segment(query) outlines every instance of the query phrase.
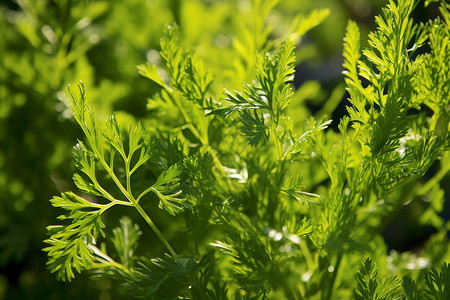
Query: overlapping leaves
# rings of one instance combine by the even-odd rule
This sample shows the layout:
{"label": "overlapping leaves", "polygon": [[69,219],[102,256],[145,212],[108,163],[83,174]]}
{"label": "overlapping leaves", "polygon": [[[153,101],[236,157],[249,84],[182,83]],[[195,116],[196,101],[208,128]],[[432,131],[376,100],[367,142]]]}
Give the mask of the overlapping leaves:
{"label": "overlapping leaves", "polygon": [[416,300],[420,299],[439,300],[448,299],[450,296],[450,268],[448,264],[444,263],[439,271],[434,267],[430,270],[426,272],[425,277],[426,289],[421,289],[417,287],[417,283],[408,276],[404,276],[401,280],[395,276],[388,277],[381,280],[377,267],[370,258],[366,258],[361,264],[360,268],[356,276],[356,287],[353,291],[353,295],[354,299],[369,299],[386,300],[395,299]]}

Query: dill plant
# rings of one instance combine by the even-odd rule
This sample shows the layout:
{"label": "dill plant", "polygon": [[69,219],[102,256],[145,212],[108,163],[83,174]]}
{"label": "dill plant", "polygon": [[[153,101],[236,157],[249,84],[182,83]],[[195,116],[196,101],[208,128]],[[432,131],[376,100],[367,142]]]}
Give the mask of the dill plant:
{"label": "dill plant", "polygon": [[[295,92],[292,83],[295,72],[295,46],[303,34],[327,15],[328,11],[316,11],[297,24],[284,40],[269,40],[270,29],[259,31],[262,35],[252,38],[254,62],[243,59],[236,69],[255,68],[242,76],[246,80],[238,90],[212,91],[214,76],[194,52],[180,47],[178,26],[170,25],[163,32],[160,55],[165,61],[164,76],[160,67],[150,63],[138,67],[141,74],[160,86],[160,91],[149,100],[148,107],[154,112],[152,121],[121,128],[113,115],[99,125],[88,103],[85,88],[80,82],[78,95],[73,95],[72,111],[86,138],[74,147],[74,158],[78,172],[73,178],[81,193],[68,192],[51,199],[52,205],[67,211],[59,218],[65,225],[50,226],[47,241],[48,267],[61,280],[72,280],[78,272],[87,271],[98,276],[110,276],[124,283],[131,296],[145,299],[450,299],[450,279],[448,231],[449,223],[440,216],[444,199],[439,183],[450,169],[449,146],[450,54],[450,5],[440,2],[441,17],[417,25],[410,15],[418,3],[412,0],[391,1],[376,19],[377,29],[368,35],[368,48],[360,49],[360,32],[355,22],[349,21],[344,40],[344,75],[349,97],[348,115],[339,120],[338,132],[328,129],[332,120],[310,117],[298,123],[295,107]],[[381,234],[400,209],[411,200],[425,202],[418,223],[436,227],[436,232],[419,252],[389,253]],[[113,230],[108,230],[101,218],[114,207],[121,207],[122,217]],[[143,219],[157,239],[147,238],[133,217]],[[277,1],[261,1],[260,7],[265,16]],[[430,179],[423,176],[436,163],[440,169]]]}

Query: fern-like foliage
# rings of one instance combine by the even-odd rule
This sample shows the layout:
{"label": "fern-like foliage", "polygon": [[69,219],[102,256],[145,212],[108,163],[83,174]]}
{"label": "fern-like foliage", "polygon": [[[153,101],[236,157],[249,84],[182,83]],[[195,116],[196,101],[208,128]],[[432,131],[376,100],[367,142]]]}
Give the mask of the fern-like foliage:
{"label": "fern-like foliage", "polygon": [[[254,70],[242,73],[242,90],[226,89],[219,83],[217,97],[212,91],[216,84],[212,75],[195,51],[182,49],[180,39],[181,33],[176,25],[169,25],[162,34],[160,54],[164,63],[138,66],[139,72],[160,87],[147,103],[152,115],[144,127],[138,124],[122,130],[113,115],[100,127],[86,102],[86,93],[80,83],[80,98],[73,97],[73,115],[85,134],[85,142],[79,141],[74,150],[75,165],[80,171],[73,179],[83,194],[67,193],[52,200],[52,204],[68,212],[59,218],[67,225],[49,227],[48,266],[60,279],[71,280],[78,271],[89,270],[124,281],[130,293],[140,299],[322,299],[396,299],[448,299],[448,241],[443,239],[450,227],[441,217],[443,193],[438,184],[449,170],[448,140],[449,101],[447,65],[439,69],[436,64],[447,64],[449,60],[449,5],[441,4],[442,19],[416,25],[411,15],[417,3],[411,0],[391,1],[376,20],[377,29],[368,35],[368,46],[362,50],[358,25],[350,20],[344,40],[344,73],[349,96],[348,115],[338,121],[338,131],[328,130],[331,120],[305,116],[306,105],[300,101],[292,84],[296,62],[295,47],[300,35],[317,24],[327,13],[321,10],[296,23],[289,37],[271,42],[268,29],[252,35],[248,28],[242,31],[253,51],[250,56],[238,40],[234,45],[243,61],[231,69],[254,65]],[[436,227],[440,251],[434,252],[433,238],[422,253],[388,254],[381,234],[400,209],[411,201],[420,201],[426,212],[419,222]],[[108,256],[108,224],[102,214],[117,205],[135,208],[165,248],[166,253],[152,243],[142,243],[144,255],[139,255],[137,244],[141,232],[134,219],[122,218],[111,239],[115,252]],[[252,10],[267,17],[277,1],[255,1]],[[422,176],[436,163],[440,169],[428,182]],[[254,28],[265,29],[256,14]],[[442,269],[423,270],[431,265]],[[359,267],[360,257],[367,257]],[[100,238],[106,243],[98,246]]]}
{"label": "fern-like foliage", "polygon": [[403,299],[407,300],[420,299],[434,299],[432,300],[448,299],[449,295],[449,265],[445,262],[441,268],[441,272],[433,268],[425,273],[425,281],[426,287],[421,289],[411,277],[405,276],[400,280],[395,276],[391,276],[381,280],[377,267],[370,258],[365,258],[361,264],[359,271],[356,275],[356,286],[353,292],[354,299]]}
{"label": "fern-like foliage", "polygon": [[88,268],[95,262],[95,255],[90,245],[94,245],[99,234],[105,235],[102,230],[104,226],[101,220],[101,208],[90,202],[72,193],[66,193],[59,197],[55,197],[52,201],[52,205],[56,207],[60,207],[70,211],[69,215],[62,215],[58,218],[65,220],[70,220],[71,224],[65,227],[59,226],[51,226],[47,228],[51,236],[46,242],[51,245],[43,250],[48,251],[49,258],[48,265],[52,271],[57,272],[59,279],[66,280],[71,280],[74,276],[73,270],[79,272]]}
{"label": "fern-like foliage", "polygon": [[[443,149],[448,139],[448,131],[435,133],[435,122],[441,118],[440,113],[431,101],[449,103],[444,91],[441,97],[425,97],[430,100],[424,101],[424,91],[417,87],[424,84],[429,86],[428,91],[438,91],[430,85],[441,80],[446,80],[444,75],[435,81],[429,76],[424,75],[422,69],[435,72],[425,66],[429,61],[428,56],[434,54],[415,55],[416,50],[428,40],[433,52],[447,53],[447,45],[439,45],[434,41],[439,31],[441,39],[445,40],[447,25],[438,19],[428,25],[413,24],[413,20],[409,16],[416,5],[414,1],[391,2],[383,11],[383,15],[375,19],[379,29],[369,34],[369,47],[360,54],[359,37],[359,30],[354,22],[349,22],[344,45],[345,72],[352,106],[348,108],[353,127],[357,130],[362,149],[375,163],[368,176],[373,176],[377,185],[381,188],[389,188],[394,183],[416,174],[421,175],[429,166],[429,158],[436,157],[435,149]],[[410,147],[398,156],[401,139],[407,136],[408,128],[420,119],[407,114],[410,109],[420,109],[425,105],[436,111],[429,132],[423,133],[416,147]],[[449,56],[443,54],[440,61],[433,61],[434,66],[446,66],[445,59]],[[363,87],[360,76],[370,83]],[[420,145],[437,144],[427,149]],[[444,15],[449,12],[443,6],[441,10]],[[400,170],[394,166],[402,166]],[[434,25],[436,29],[430,30]]]}
{"label": "fern-like foliage", "polygon": [[248,138],[251,145],[256,146],[260,143],[264,144],[268,141],[270,129],[278,125],[280,116],[291,100],[293,93],[293,89],[288,83],[293,81],[295,56],[294,55],[294,46],[291,40],[287,40],[282,43],[279,52],[275,55],[258,55],[256,64],[258,85],[245,84],[243,92],[233,92],[225,91],[226,97],[225,99],[233,104],[223,108],[219,108],[214,111],[215,114],[226,116],[234,112],[238,112],[243,124],[243,134]]}
{"label": "fern-like foliage", "polygon": [[120,259],[120,263],[128,269],[134,268],[136,258],[135,254],[137,249],[139,239],[142,233],[138,225],[133,223],[129,217],[123,217],[120,221],[120,227],[113,229],[113,236],[111,239],[114,245],[114,247]]}
{"label": "fern-like foliage", "polygon": [[430,271],[426,273],[425,280],[426,286],[425,295],[427,299],[448,299],[450,296],[450,267],[448,263],[444,263],[442,267],[440,272],[433,267]]}
{"label": "fern-like foliage", "polygon": [[[85,102],[86,96],[83,86],[80,82],[79,87],[80,97],[78,101],[73,95],[73,114],[86,136],[88,146],[79,141],[74,150],[75,165],[83,173],[74,175],[74,181],[82,192],[96,196],[100,196],[107,203],[89,201],[73,193],[63,193],[61,197],[55,197],[52,201],[52,205],[69,211],[68,215],[62,215],[58,219],[69,221],[70,224],[63,226],[51,226],[47,229],[51,235],[47,242],[50,246],[44,249],[48,253],[49,259],[48,265],[52,272],[57,272],[59,278],[65,280],[71,280],[74,276],[73,270],[80,271],[89,269],[96,260],[96,254],[93,248],[97,243],[99,235],[104,236],[104,225],[101,219],[101,215],[115,205],[131,206],[136,208],[153,229],[160,235],[159,231],[139,204],[140,200],[151,192],[157,196],[161,207],[171,214],[181,212],[183,205],[183,199],[177,197],[181,192],[178,188],[178,168],[175,164],[159,175],[155,183],[138,194],[133,189],[131,178],[136,171],[151,158],[152,152],[150,140],[140,125],[131,126],[126,140],[114,116],[107,119],[103,129],[96,122],[93,114]],[[104,188],[98,176],[99,171],[104,171],[107,180],[115,184],[117,190],[121,196],[114,196]],[[121,161],[120,170],[124,170],[124,174],[117,174],[119,167],[116,160]],[[173,250],[164,238],[163,241],[172,253]]]}
{"label": "fern-like foliage", "polygon": [[[161,57],[165,60],[170,76],[170,84],[189,100],[193,101],[202,107],[206,107],[212,105],[211,99],[206,96],[213,79],[211,73],[205,68],[202,61],[191,51],[183,51],[179,44],[179,30],[177,25],[170,25],[165,28],[161,42]],[[164,88],[168,87],[159,75],[155,65],[143,65],[138,67],[140,73],[144,76],[154,81]]]}
{"label": "fern-like foliage", "polygon": [[395,277],[389,277],[383,280],[379,279],[378,271],[376,267],[368,257],[363,262],[356,277],[356,288],[353,294],[354,299],[362,300],[363,299],[381,299],[385,300],[390,299],[401,299],[401,295],[399,290],[400,286],[400,281]]}
{"label": "fern-like foliage", "polygon": [[131,292],[131,293],[143,299],[175,299],[179,295],[188,290],[191,284],[191,273],[198,271],[199,265],[192,259],[182,259],[174,260],[172,257],[168,256],[163,259],[153,259],[145,265],[143,264],[137,269],[135,279],[127,284]]}
{"label": "fern-like foliage", "polygon": [[416,300],[423,299],[423,296],[421,290],[419,290],[416,283],[412,278],[408,276],[404,276],[402,279],[402,285],[404,292],[404,299],[411,300]]}

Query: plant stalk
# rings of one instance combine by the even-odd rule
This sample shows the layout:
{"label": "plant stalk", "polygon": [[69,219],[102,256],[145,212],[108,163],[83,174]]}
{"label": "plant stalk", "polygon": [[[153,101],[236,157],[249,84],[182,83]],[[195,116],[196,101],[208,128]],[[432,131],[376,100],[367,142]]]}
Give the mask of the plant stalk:
{"label": "plant stalk", "polygon": [[326,297],[323,299],[330,300],[331,298],[333,293],[334,285],[336,281],[337,274],[339,269],[342,258],[343,255],[340,253],[337,258],[336,264],[333,273],[333,277],[332,275],[330,286],[327,293]]}
{"label": "plant stalk", "polygon": [[151,219],[143,209],[136,201],[134,205],[137,210],[149,225],[161,241],[166,247],[169,251],[173,258],[176,259],[178,256],[174,250],[161,232],[156,226]]}

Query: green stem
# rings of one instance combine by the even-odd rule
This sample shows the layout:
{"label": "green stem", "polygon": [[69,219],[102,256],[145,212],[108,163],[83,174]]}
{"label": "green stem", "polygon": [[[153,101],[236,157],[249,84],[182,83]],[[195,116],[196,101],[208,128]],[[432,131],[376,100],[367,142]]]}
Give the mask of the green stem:
{"label": "green stem", "polygon": [[419,189],[416,194],[418,196],[422,196],[424,195],[440,182],[446,175],[450,170],[450,163],[448,163],[442,167],[436,174],[421,187]]}
{"label": "green stem", "polygon": [[173,95],[173,90],[168,87],[164,87],[169,94],[174,104],[178,109],[182,115],[188,127],[197,139],[199,139],[203,147],[205,147],[207,151],[212,157],[215,164],[219,171],[222,176],[226,176],[223,166],[217,156],[216,152],[212,148],[209,143],[208,136],[202,136],[195,126],[194,126],[192,121],[187,113],[179,101]]}
{"label": "green stem", "polygon": [[272,135],[274,138],[276,148],[277,152],[277,158],[279,162],[282,158],[282,145],[280,139],[277,134],[277,126],[276,124],[272,124],[272,130],[271,128],[272,134]]}
{"label": "green stem", "polygon": [[161,241],[166,247],[174,258],[178,257],[176,253],[173,249],[163,235],[156,226],[147,214],[134,198],[130,191],[127,191],[111,169],[110,170],[108,164],[101,159],[100,161],[105,169],[119,188],[126,197],[134,206],[149,225]]}
{"label": "green stem", "polygon": [[110,169],[109,165],[102,159],[100,159],[100,161],[103,167],[111,177],[117,186],[121,191],[124,196],[132,203],[136,202],[135,201],[133,197],[125,188],[117,177],[112,169]]}
{"label": "green stem", "polygon": [[109,203],[110,204],[102,205],[95,206],[100,208],[99,213],[101,214],[107,210],[111,207],[117,205],[117,204],[127,206],[131,206],[131,207],[135,206],[131,203],[126,201],[114,200]]}
{"label": "green stem", "polygon": [[113,267],[120,270],[124,273],[130,276],[133,275],[131,272],[122,265],[114,261],[115,262],[107,262],[100,259],[98,259],[99,263],[94,263],[88,268],[91,269],[104,269],[108,267]]}
{"label": "green stem", "polygon": [[331,280],[330,287],[329,287],[327,295],[325,299],[330,300],[332,296],[335,282],[336,282],[336,279],[338,271],[342,258],[342,254],[339,254],[337,259],[336,263]]}
{"label": "green stem", "polygon": [[132,204],[131,202],[123,201],[116,199],[110,194],[100,185],[95,176],[95,173],[92,177],[91,175],[90,178],[94,184],[98,192],[99,191],[103,196],[103,197],[111,201],[111,203],[119,204],[124,205],[132,206]]}
{"label": "green stem", "polygon": [[131,180],[130,167],[130,163],[131,157],[133,153],[131,153],[130,156],[129,156],[124,160],[125,164],[126,178],[126,187],[128,194],[132,195],[131,186]]}
{"label": "green stem", "polygon": [[314,271],[316,268],[316,264],[315,264],[312,256],[307,245],[306,246],[306,241],[302,240],[300,240],[299,245],[300,247],[307,264],[308,268],[310,271]]}
{"label": "green stem", "polygon": [[151,186],[141,193],[138,197],[135,202],[138,203],[139,203],[140,199],[143,197],[147,194],[154,189],[153,185]]}
{"label": "green stem", "polygon": [[99,261],[99,263],[95,263],[90,266],[91,269],[96,268],[100,269],[111,266],[115,268],[120,270],[128,275],[132,275],[132,273],[123,265],[115,261],[105,253],[103,252],[94,245],[90,244],[89,246],[94,252],[97,256],[97,261]]}
{"label": "green stem", "polygon": [[178,256],[174,250],[166,239],[156,226],[151,219],[143,209],[136,201],[134,205],[137,210],[152,229],[161,241],[166,247],[169,251],[173,258],[176,259]]}

